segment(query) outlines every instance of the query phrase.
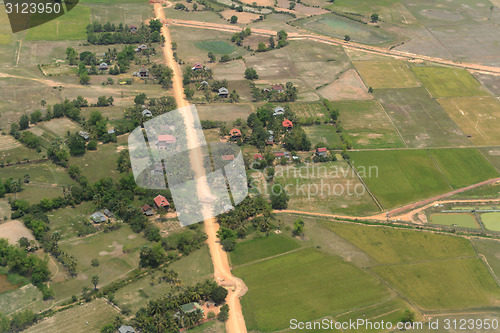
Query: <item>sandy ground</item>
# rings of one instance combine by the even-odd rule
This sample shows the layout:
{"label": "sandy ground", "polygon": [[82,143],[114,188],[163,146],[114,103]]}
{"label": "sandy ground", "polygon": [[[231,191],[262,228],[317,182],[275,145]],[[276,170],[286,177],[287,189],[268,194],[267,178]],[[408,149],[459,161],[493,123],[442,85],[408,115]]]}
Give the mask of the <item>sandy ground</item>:
{"label": "sandy ground", "polygon": [[[247,290],[242,280],[233,276],[230,269],[226,252],[222,248],[217,239],[216,233],[219,227],[214,218],[205,219],[205,231],[208,237],[207,241],[214,266],[214,275],[216,282],[228,289],[228,295],[226,299],[230,309],[229,315],[229,319],[226,324],[226,329],[228,333],[247,332],[239,299]],[[166,42],[163,48],[164,59],[168,66],[172,68],[174,73],[173,80],[173,87],[175,99],[179,108],[190,105],[185,98],[183,91],[181,70],[178,65],[174,60],[171,45],[172,40],[168,29],[165,24],[162,29]],[[199,176],[204,174],[203,162],[200,155],[196,154],[196,150],[192,150],[190,156],[192,168],[198,177],[197,188],[197,193],[201,203],[203,199],[212,197],[207,181]],[[197,131],[192,127],[193,121],[191,113],[184,113],[184,119],[188,140],[188,147],[194,147],[198,141],[199,143]],[[164,12],[160,4],[155,4],[154,8],[155,12],[156,18],[164,22],[165,18]],[[204,216],[210,216],[210,210],[205,207]]]}
{"label": "sandy ground", "polygon": [[234,10],[226,10],[221,12],[221,13],[225,19],[229,20],[233,15],[237,16],[238,18],[237,22],[240,23],[247,24],[245,23],[250,23],[257,19],[260,15],[252,13],[246,12],[238,12]]}
{"label": "sandy ground", "polygon": [[29,239],[29,240],[33,240],[34,238],[29,229],[26,228],[23,223],[17,220],[13,220],[0,224],[0,238],[4,238],[8,240],[10,244],[17,244],[17,242],[20,238],[25,237]]}
{"label": "sandy ground", "polygon": [[328,85],[320,89],[319,92],[323,97],[332,100],[365,100],[372,99],[372,95],[368,93],[367,89],[355,69],[350,69],[342,74],[339,79]]}

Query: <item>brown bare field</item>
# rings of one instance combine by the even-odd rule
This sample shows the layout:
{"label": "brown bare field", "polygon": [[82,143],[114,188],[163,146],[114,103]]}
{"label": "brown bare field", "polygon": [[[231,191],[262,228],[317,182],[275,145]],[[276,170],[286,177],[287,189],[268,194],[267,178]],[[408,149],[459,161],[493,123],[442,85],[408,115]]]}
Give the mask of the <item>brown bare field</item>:
{"label": "brown bare field", "polygon": [[273,7],[274,5],[274,0],[241,0],[242,3],[245,3],[251,5],[255,4],[258,6],[264,6],[264,7],[268,6]]}
{"label": "brown bare field", "polygon": [[17,148],[22,146],[19,142],[14,139],[13,137],[5,135],[1,135],[3,136],[0,136],[0,151],[6,151]]}
{"label": "brown bare field", "polygon": [[260,15],[252,13],[244,12],[238,12],[234,10],[226,10],[221,12],[224,18],[228,20],[234,15],[238,17],[238,23],[244,23],[242,24],[250,23],[257,19]]}
{"label": "brown bare field", "polygon": [[322,88],[318,92],[325,98],[332,100],[368,100],[374,98],[369,94],[367,89],[360,77],[358,73],[354,69],[350,69],[342,74],[337,80],[330,84]]}
{"label": "brown bare field", "polygon": [[35,239],[34,238],[30,231],[25,227],[23,223],[17,220],[13,220],[0,224],[0,238],[4,238],[8,240],[10,244],[17,244],[17,242],[20,238],[25,237],[31,240]]}
{"label": "brown bare field", "polygon": [[238,60],[225,63],[219,63],[215,65],[212,69],[215,79],[220,80],[226,79],[229,81],[244,80],[244,72],[246,68],[245,63],[241,60]]}
{"label": "brown bare field", "polygon": [[466,135],[470,135],[473,143],[480,145],[490,145],[500,144],[500,133],[498,129],[500,125],[500,104],[496,98],[492,97],[460,97],[458,98],[439,98],[438,102]]}

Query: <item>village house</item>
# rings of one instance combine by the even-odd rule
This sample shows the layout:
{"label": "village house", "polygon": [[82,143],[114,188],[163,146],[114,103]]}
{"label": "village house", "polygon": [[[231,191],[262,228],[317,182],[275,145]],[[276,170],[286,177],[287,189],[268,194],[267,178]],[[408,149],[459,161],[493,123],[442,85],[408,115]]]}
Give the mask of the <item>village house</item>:
{"label": "village house", "polygon": [[110,129],[106,132],[109,134],[115,134],[116,133],[115,129]]}
{"label": "village house", "polygon": [[276,84],[272,86],[272,90],[277,92],[280,93],[284,92],[284,87],[280,84]]}
{"label": "village house", "polygon": [[290,120],[286,119],[284,119],[282,123],[282,126],[288,129],[289,129],[293,128],[293,124]]}
{"label": "village house", "polygon": [[145,68],[141,68],[138,73],[138,76],[142,78],[147,77],[149,77],[149,70]]}
{"label": "village house", "polygon": [[107,221],[107,219],[105,215],[101,212],[96,212],[90,216],[90,219],[95,223],[102,223]]}
{"label": "village house", "polygon": [[274,131],[269,130],[268,133],[269,135],[266,142],[267,145],[273,145],[274,143]]}
{"label": "village house", "polygon": [[142,115],[145,117],[152,117],[153,115],[151,111],[147,109],[146,109],[142,111]]}
{"label": "village house", "polygon": [[152,216],[154,215],[154,211],[152,209],[149,205],[146,204],[141,207],[141,209],[142,213],[147,216]]}
{"label": "village house", "polygon": [[136,26],[132,25],[131,24],[129,28],[131,33],[136,33],[138,29]]}
{"label": "village house", "polygon": [[107,218],[111,218],[115,216],[114,215],[110,210],[106,209],[105,210],[104,208],[103,213]]}
{"label": "village house", "polygon": [[230,133],[231,137],[231,139],[234,139],[241,138],[242,135],[240,130],[236,128],[232,128],[234,129],[231,129]]}
{"label": "village house", "polygon": [[219,90],[218,95],[219,97],[226,98],[229,96],[229,92],[227,88],[223,87],[222,86]]}
{"label": "village house", "polygon": [[125,325],[122,325],[118,330],[119,333],[136,333],[135,329],[133,327]]}
{"label": "village house", "polygon": [[286,158],[290,159],[292,157],[290,153],[285,151],[280,151],[272,153],[274,154],[275,158]]}
{"label": "village house", "polygon": [[167,149],[168,145],[175,143],[176,143],[176,138],[172,135],[160,135],[158,136],[157,145],[158,149],[161,150]]}
{"label": "village house", "polygon": [[161,195],[158,195],[158,196],[154,198],[155,206],[156,204],[157,208],[165,207],[168,208],[170,204],[169,203],[165,197]]}
{"label": "village house", "polygon": [[181,305],[181,308],[184,313],[192,313],[199,310],[200,311],[203,313],[204,311],[202,307],[196,302],[192,302],[187,304]]}
{"label": "village house", "polygon": [[259,153],[257,153],[253,156],[254,160],[260,161],[261,160],[263,160],[263,156]]}
{"label": "village house", "polygon": [[101,64],[100,62],[98,69],[101,70],[108,70],[109,68],[108,64],[104,62],[102,62]]}
{"label": "village house", "polygon": [[283,107],[279,106],[275,108],[274,109],[273,116],[283,115],[285,111]]}
{"label": "village house", "polygon": [[90,133],[85,131],[79,131],[79,133],[78,133],[84,140],[88,140],[90,137]]}
{"label": "village house", "polygon": [[135,52],[139,52],[147,49],[148,48],[147,45],[143,44],[141,45],[139,45],[135,50]]}
{"label": "village house", "polygon": [[316,150],[316,154],[317,156],[321,156],[323,157],[327,155],[327,148],[323,148],[325,147],[321,148],[317,148]]}
{"label": "village house", "polygon": [[202,64],[201,66],[201,64],[197,62],[197,64],[196,62],[192,68],[193,72],[194,71],[202,70],[204,68]]}

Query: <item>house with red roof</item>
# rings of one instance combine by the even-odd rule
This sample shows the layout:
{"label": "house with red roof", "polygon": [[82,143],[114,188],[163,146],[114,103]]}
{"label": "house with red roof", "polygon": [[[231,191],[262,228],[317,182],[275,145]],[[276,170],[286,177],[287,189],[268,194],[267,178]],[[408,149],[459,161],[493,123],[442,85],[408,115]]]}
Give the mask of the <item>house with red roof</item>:
{"label": "house with red roof", "polygon": [[242,135],[240,130],[236,128],[232,128],[234,129],[231,129],[230,134],[232,139],[242,138],[241,137]]}
{"label": "house with red roof", "polygon": [[317,148],[316,151],[316,155],[319,156],[326,156],[327,154],[327,148],[323,148],[325,147],[321,148]]}
{"label": "house with red roof", "polygon": [[142,213],[147,216],[151,216],[155,214],[154,213],[151,207],[147,204],[146,204],[141,207],[141,209]]}
{"label": "house with red roof", "polygon": [[222,155],[221,157],[223,161],[233,161],[235,158],[235,156],[233,155]]}
{"label": "house with red roof", "polygon": [[293,128],[293,124],[290,120],[286,119],[284,119],[282,123],[282,126],[288,129],[289,129]]}
{"label": "house with red roof", "polygon": [[159,208],[162,207],[169,207],[169,203],[165,197],[161,195],[158,195],[158,196],[154,198],[155,205]]}
{"label": "house with red roof", "polygon": [[170,144],[176,143],[176,138],[172,135],[160,135],[158,136],[157,145],[158,149],[161,150],[167,149],[167,146]]}
{"label": "house with red roof", "polygon": [[192,68],[193,71],[202,70],[204,68],[202,64],[201,66],[201,64],[197,62],[197,64],[196,62]]}
{"label": "house with red roof", "polygon": [[263,156],[259,153],[256,153],[253,158],[255,159],[253,160],[263,160]]}
{"label": "house with red roof", "polygon": [[277,92],[280,93],[284,92],[284,87],[280,84],[276,84],[272,86],[272,90]]}

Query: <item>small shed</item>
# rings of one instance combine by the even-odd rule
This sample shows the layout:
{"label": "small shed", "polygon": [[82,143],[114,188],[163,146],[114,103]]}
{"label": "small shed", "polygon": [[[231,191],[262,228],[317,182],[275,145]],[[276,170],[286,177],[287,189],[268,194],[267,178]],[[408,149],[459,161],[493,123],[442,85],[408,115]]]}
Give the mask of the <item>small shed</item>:
{"label": "small shed", "polygon": [[229,96],[229,92],[227,88],[223,87],[222,86],[219,90],[218,95],[220,97],[227,98]]}

